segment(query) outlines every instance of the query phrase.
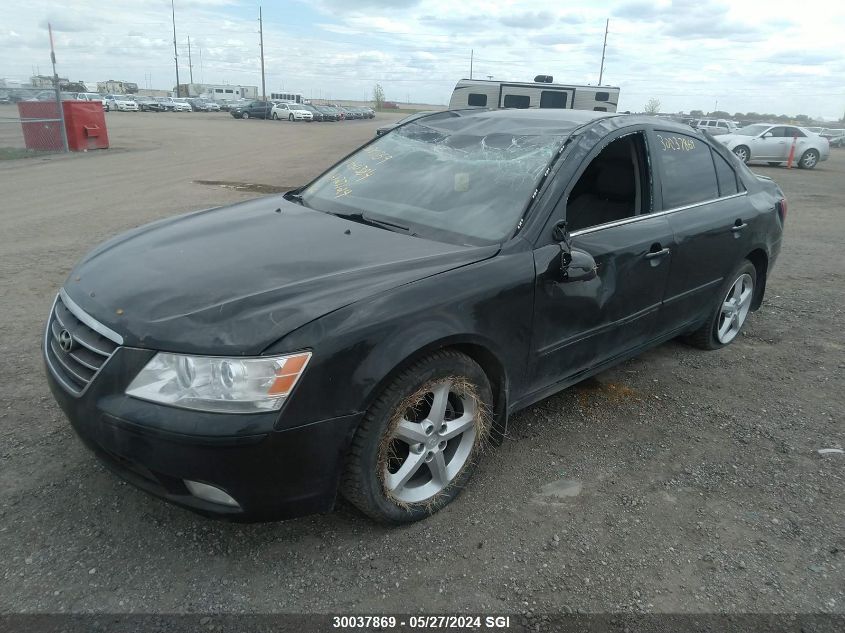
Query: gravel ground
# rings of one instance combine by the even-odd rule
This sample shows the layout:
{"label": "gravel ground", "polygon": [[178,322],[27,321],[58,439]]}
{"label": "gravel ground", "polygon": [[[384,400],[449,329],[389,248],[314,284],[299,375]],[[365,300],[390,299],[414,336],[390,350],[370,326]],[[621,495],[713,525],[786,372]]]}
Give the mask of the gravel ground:
{"label": "gravel ground", "polygon": [[[781,183],[790,200],[785,242],[762,309],[751,317],[743,336],[725,351],[705,353],[671,342],[514,416],[505,444],[487,454],[465,493],[445,511],[420,524],[394,529],[377,527],[344,504],[331,514],[272,524],[235,525],[202,518],[145,495],[108,474],[79,443],[47,391],[39,354],[39,338],[52,299],[73,261],[104,238],[155,218],[259,195],[242,183],[284,188],[302,183],[369,137],[388,116],[369,122],[298,124],[233,120],[225,115],[113,113],[107,116],[114,149],[106,152],[2,162],[0,174],[0,506],[0,612],[265,612],[488,611],[513,613],[608,612],[845,613],[845,454],[818,455],[817,448],[843,448],[845,342],[843,233],[845,229],[845,150],[812,172],[755,166]],[[199,179],[230,184],[195,184]]]}

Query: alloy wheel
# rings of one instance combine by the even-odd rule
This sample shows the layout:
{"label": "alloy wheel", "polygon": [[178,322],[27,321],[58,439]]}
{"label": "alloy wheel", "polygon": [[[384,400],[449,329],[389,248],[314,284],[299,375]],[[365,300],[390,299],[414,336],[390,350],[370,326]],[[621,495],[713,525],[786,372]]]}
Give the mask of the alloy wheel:
{"label": "alloy wheel", "polygon": [[749,312],[753,295],[754,285],[752,277],[745,272],[734,282],[723,301],[720,315],[716,325],[716,335],[719,342],[726,345],[733,340],[739,332]]}
{"label": "alloy wheel", "polygon": [[817,156],[814,151],[809,151],[804,154],[802,161],[802,165],[806,168],[811,168],[815,166],[817,162]]}
{"label": "alloy wheel", "polygon": [[461,471],[472,453],[475,442],[478,411],[476,399],[458,389],[451,379],[443,379],[431,385],[419,401],[404,412],[387,441],[386,458],[382,474],[382,480],[386,493],[401,503],[419,503],[431,499],[446,489]]}
{"label": "alloy wheel", "polygon": [[748,160],[748,152],[745,147],[739,147],[734,150],[735,155],[743,162],[746,163]]}

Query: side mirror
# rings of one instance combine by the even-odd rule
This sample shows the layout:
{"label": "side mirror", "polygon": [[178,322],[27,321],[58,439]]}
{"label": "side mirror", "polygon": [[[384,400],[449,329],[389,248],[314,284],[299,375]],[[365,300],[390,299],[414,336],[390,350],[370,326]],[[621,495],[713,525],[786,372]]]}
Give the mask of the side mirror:
{"label": "side mirror", "polygon": [[593,257],[587,252],[576,249],[565,250],[562,246],[561,259],[561,277],[563,282],[582,282],[589,281],[597,277],[597,266]]}

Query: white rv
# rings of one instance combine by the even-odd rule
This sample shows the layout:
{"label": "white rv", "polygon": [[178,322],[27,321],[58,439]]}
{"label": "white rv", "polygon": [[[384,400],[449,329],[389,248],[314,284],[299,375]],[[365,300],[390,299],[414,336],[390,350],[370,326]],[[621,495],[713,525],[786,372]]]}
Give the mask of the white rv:
{"label": "white rv", "polygon": [[462,79],[456,85],[449,104],[450,109],[481,107],[492,109],[507,108],[557,108],[586,110],[616,113],[620,91],[619,87],[569,85],[551,83],[552,76],[541,75],[536,77],[533,83],[469,79]]}

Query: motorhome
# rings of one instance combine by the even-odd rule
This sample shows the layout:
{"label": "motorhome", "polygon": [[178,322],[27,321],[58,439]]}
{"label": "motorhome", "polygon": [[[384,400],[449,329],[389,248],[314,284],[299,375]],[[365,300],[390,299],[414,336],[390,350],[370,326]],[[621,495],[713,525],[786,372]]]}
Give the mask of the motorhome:
{"label": "motorhome", "polygon": [[587,110],[607,112],[616,112],[620,91],[619,87],[563,84],[552,83],[552,77],[547,75],[538,75],[533,82],[512,82],[492,80],[462,79],[457,83],[450,100],[449,109],[476,107],[492,109],[507,108],[547,108]]}

